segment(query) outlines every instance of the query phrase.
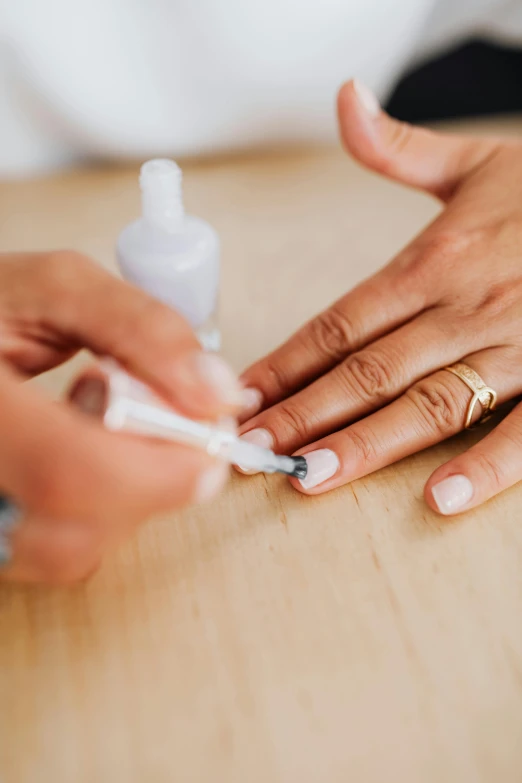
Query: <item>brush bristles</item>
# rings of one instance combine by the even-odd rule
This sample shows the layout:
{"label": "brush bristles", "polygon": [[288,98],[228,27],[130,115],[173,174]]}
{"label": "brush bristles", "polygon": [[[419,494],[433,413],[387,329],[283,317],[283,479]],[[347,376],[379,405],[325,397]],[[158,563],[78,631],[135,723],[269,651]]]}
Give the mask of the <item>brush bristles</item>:
{"label": "brush bristles", "polygon": [[302,479],[306,478],[308,466],[305,458],[300,456],[296,457],[292,457],[294,464],[294,469],[292,473],[292,476],[298,479]]}

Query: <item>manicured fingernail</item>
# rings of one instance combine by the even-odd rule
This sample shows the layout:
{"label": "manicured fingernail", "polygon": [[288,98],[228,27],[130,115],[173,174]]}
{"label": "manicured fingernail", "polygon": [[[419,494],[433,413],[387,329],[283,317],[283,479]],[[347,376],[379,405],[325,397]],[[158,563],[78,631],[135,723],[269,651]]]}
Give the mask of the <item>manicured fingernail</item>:
{"label": "manicured fingernail", "polygon": [[242,404],[241,413],[242,417],[250,417],[256,414],[262,406],[263,396],[260,390],[250,387],[248,387],[242,390]]}
{"label": "manicured fingernail", "polygon": [[358,99],[364,110],[372,117],[377,117],[380,112],[380,106],[377,97],[370,88],[358,79],[354,79],[353,84]]}
{"label": "manicured fingernail", "polygon": [[213,499],[220,491],[226,482],[229,471],[227,463],[219,462],[204,472],[199,479],[197,486],[195,502],[200,504],[205,503]]}
{"label": "manicured fingernail", "polygon": [[432,487],[431,492],[440,513],[445,515],[449,515],[458,511],[465,507],[473,497],[474,489],[470,480],[465,475],[453,475],[443,480]]}
{"label": "manicured fingernail", "polygon": [[210,387],[223,402],[232,406],[241,407],[243,390],[232,368],[218,355],[204,352],[197,352],[185,358],[183,367],[188,384],[194,381]]}
{"label": "manicured fingernail", "polygon": [[[248,442],[266,449],[272,449],[274,444],[274,438],[268,430],[261,428],[257,428],[248,432],[241,436],[241,439]],[[257,470],[244,469],[239,465],[237,465],[238,470],[248,475],[252,475],[258,472]]]}
{"label": "manicured fingernail", "polygon": [[310,489],[317,486],[333,476],[339,470],[340,464],[336,453],[328,449],[321,449],[304,454],[308,468],[306,477],[300,480],[302,487],[306,489]]}

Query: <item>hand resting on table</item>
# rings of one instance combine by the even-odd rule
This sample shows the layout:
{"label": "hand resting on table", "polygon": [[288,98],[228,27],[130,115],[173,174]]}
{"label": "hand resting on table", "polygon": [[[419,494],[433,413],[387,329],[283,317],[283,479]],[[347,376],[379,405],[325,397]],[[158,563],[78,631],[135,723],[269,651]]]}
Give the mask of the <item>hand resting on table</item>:
{"label": "hand resting on table", "polygon": [[[241,378],[250,391],[251,407],[244,412],[241,432],[254,441],[286,453],[305,454],[310,465],[305,481],[291,480],[296,489],[311,495],[331,490],[458,433],[464,428],[473,393],[463,378],[443,368],[459,363],[467,365],[464,372],[476,387],[482,383],[496,392],[500,405],[522,394],[522,144],[518,142],[440,134],[400,123],[387,116],[364,86],[351,82],[341,89],[338,104],[341,133],[346,149],[364,165],[402,183],[427,191],[446,205],[436,220],[383,269],[348,293],[294,334],[286,343],[248,369]],[[430,507],[443,514],[455,514],[478,505],[522,479],[522,406],[517,407],[476,445],[437,470],[428,481],[424,495]],[[471,409],[474,422],[493,400],[489,391]]]}

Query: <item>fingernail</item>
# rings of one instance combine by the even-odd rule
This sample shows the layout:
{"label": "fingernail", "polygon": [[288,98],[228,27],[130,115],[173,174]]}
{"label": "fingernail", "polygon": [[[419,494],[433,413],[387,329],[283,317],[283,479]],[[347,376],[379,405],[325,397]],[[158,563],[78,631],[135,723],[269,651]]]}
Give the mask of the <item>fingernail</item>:
{"label": "fingernail", "polygon": [[[245,441],[266,449],[272,449],[274,444],[274,438],[268,430],[261,428],[257,428],[248,432],[241,436],[241,439]],[[257,470],[244,469],[239,465],[237,465],[238,470],[248,475],[252,475],[258,472]]]}
{"label": "fingernail", "polygon": [[200,504],[208,502],[214,498],[220,491],[226,482],[229,473],[228,464],[220,462],[205,471],[200,477],[197,485],[195,502]]}
{"label": "fingernail", "polygon": [[242,390],[242,404],[241,413],[243,417],[250,417],[256,414],[262,406],[263,400],[263,396],[260,390],[250,387],[248,387]]}
{"label": "fingernail", "polygon": [[232,406],[241,407],[243,390],[232,368],[218,355],[204,352],[198,352],[186,357],[185,362],[188,383],[193,379],[210,387],[223,402]]}
{"label": "fingernail", "polygon": [[431,492],[440,513],[447,515],[451,514],[465,507],[473,497],[474,489],[470,480],[465,475],[454,475],[445,479],[432,487]]}
{"label": "fingernail", "polygon": [[310,489],[322,483],[333,476],[339,470],[340,464],[337,454],[329,449],[321,449],[304,454],[308,468],[306,477],[300,480],[302,487],[306,489]]}
{"label": "fingernail", "polygon": [[354,79],[353,83],[356,94],[359,101],[366,113],[373,117],[377,117],[380,112],[380,104],[374,92],[365,84],[358,79]]}

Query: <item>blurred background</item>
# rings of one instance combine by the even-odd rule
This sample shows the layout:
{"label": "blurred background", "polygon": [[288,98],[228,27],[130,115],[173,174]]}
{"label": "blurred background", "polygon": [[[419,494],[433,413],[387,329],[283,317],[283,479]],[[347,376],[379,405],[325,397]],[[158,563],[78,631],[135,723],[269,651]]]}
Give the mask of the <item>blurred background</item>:
{"label": "blurred background", "polygon": [[407,69],[387,102],[387,110],[398,119],[418,123],[457,118],[486,116],[519,112],[522,108],[522,51],[515,46],[495,43],[482,39],[471,39],[453,47],[442,55],[435,56],[418,67]]}
{"label": "blurred background", "polygon": [[91,160],[135,160],[161,155],[180,158],[227,154],[243,150],[335,141],[335,97],[341,83],[355,76],[368,84],[393,115],[413,122],[517,112],[522,99],[522,2],[513,0],[358,0],[142,0],[0,0],[0,178],[24,177]]}

